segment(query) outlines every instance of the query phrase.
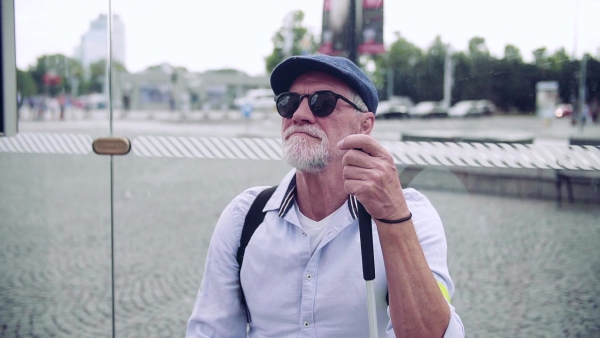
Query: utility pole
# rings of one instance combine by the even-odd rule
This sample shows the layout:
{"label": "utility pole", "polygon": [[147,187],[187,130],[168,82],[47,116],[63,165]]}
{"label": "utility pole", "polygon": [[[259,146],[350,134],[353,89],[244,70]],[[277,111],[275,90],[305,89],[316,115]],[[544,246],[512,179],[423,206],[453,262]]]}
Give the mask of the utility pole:
{"label": "utility pole", "polygon": [[447,45],[444,66],[444,90],[443,105],[445,110],[448,110],[451,104],[451,94],[453,82],[453,64],[452,55],[453,53],[451,45]]}
{"label": "utility pole", "polygon": [[388,66],[386,71],[387,79],[387,100],[391,100],[394,94],[393,92],[394,86],[394,70],[389,63],[390,63],[389,58],[389,54],[388,56]]}
{"label": "utility pole", "polygon": [[294,39],[294,30],[293,32],[295,16],[296,12],[293,11],[288,13],[284,19],[284,41],[283,50],[284,58],[287,58],[293,55]]}
{"label": "utility pole", "polygon": [[348,52],[348,59],[354,63],[358,65],[357,40],[357,4],[361,0],[349,0],[349,6],[348,21],[346,35],[346,48]]}
{"label": "utility pole", "polygon": [[580,65],[579,84],[579,94],[578,107],[577,111],[579,123],[580,131],[583,131],[584,125],[587,121],[586,122],[586,117],[584,114],[585,105],[586,89],[586,80],[587,56],[588,55],[584,54],[581,61]]}

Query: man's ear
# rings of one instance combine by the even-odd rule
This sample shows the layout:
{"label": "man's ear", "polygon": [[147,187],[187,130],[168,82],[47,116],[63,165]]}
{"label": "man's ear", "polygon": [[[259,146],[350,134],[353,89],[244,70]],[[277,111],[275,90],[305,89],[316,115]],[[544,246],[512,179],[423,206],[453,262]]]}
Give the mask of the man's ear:
{"label": "man's ear", "polygon": [[360,133],[370,135],[374,127],[375,117],[374,118],[374,113],[371,112],[361,113],[360,126]]}

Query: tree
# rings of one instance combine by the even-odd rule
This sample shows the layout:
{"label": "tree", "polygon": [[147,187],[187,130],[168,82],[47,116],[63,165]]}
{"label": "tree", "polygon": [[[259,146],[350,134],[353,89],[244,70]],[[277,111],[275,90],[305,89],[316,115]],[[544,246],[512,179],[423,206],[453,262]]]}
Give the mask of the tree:
{"label": "tree", "polygon": [[[472,37],[466,51],[458,51],[453,54],[454,70],[454,84],[452,90],[452,101],[490,99],[504,111],[518,111],[522,113],[530,113],[535,111],[536,99],[536,84],[540,81],[559,81],[559,94],[563,102],[571,101],[578,95],[580,61],[570,59],[563,47],[550,55],[544,46],[533,51],[534,61],[530,63],[525,63],[518,48],[513,45],[506,45],[503,58],[499,59],[491,55],[482,37]],[[409,96],[415,102],[426,100],[440,100],[443,96],[443,62],[446,51],[446,47],[438,36],[425,53],[413,44],[396,33],[396,40],[390,46],[388,54],[374,57],[376,67],[375,80],[378,86],[393,78],[393,95]],[[600,101],[600,62],[588,55],[586,84],[587,94],[586,101]],[[389,76],[389,71],[393,71],[393,76]]]}
{"label": "tree", "polygon": [[53,96],[60,92],[65,92],[70,93],[73,89],[73,79],[79,84],[83,77],[83,69],[80,63],[76,60],[61,54],[55,54],[51,55],[44,55],[38,58],[35,65],[29,71],[38,89],[38,93],[42,93]]}
{"label": "tree", "polygon": [[472,81],[474,77],[473,72],[473,65],[472,60],[469,55],[464,52],[456,52],[453,57],[454,65],[454,84],[452,90],[452,95],[453,99],[458,101],[463,100],[470,99],[471,94]]}
{"label": "tree", "polygon": [[505,46],[504,53],[504,58],[509,62],[522,62],[522,57],[520,53],[520,50],[515,46],[511,44],[509,44]]}
{"label": "tree", "polygon": [[485,39],[481,37],[474,37],[469,40],[469,54],[471,57],[486,56],[490,56],[489,50],[485,44]]}
{"label": "tree", "polygon": [[541,68],[545,68],[546,67],[547,59],[547,50],[544,46],[533,51],[534,61],[537,66]]}
{"label": "tree", "polygon": [[[106,80],[106,59],[102,59],[90,64],[87,74],[88,75],[82,86],[83,88],[82,93],[100,93],[104,92],[104,88]],[[118,62],[112,62],[111,64],[113,72],[120,73],[127,73],[126,67],[122,64]]]}
{"label": "tree", "polygon": [[553,54],[547,57],[547,70],[549,79],[556,80],[559,82],[559,97],[562,102],[570,102],[572,96],[574,96],[578,86],[578,80],[573,76],[578,68],[577,62],[571,60],[564,48],[560,48]]}
{"label": "tree", "polygon": [[527,103],[530,99],[532,94],[527,74],[524,68],[524,64],[519,49],[515,46],[510,44],[505,46],[504,58],[496,61],[493,70],[492,79],[492,85],[491,92],[493,100],[500,109],[506,111],[510,111],[516,108],[520,110],[526,110]]}
{"label": "tree", "polygon": [[[423,52],[415,45],[411,43],[401,36],[399,32],[396,32],[396,40],[391,45],[387,57],[375,57],[377,67],[386,70],[377,72],[375,74],[385,74],[387,78],[379,80],[383,83],[387,83],[388,79],[393,78],[393,95],[406,96],[414,98],[417,96],[416,78],[414,68],[423,59]],[[387,77],[389,71],[393,72],[393,76]]]}
{"label": "tree", "polygon": [[440,36],[437,36],[434,40],[424,56],[416,65],[414,69],[418,73],[415,75],[416,79],[417,95],[416,97],[417,101],[423,101],[428,100],[439,101],[443,99],[444,69],[446,50],[447,46],[443,42]]}
{"label": "tree", "polygon": [[492,84],[494,71],[493,69],[496,64],[496,60],[491,56],[487,47],[485,44],[485,39],[481,37],[473,37],[469,42],[469,56],[472,67],[470,71],[470,84],[465,94],[467,95],[467,99],[492,99]]}
{"label": "tree", "polygon": [[17,69],[17,90],[19,94],[23,97],[25,97],[37,94],[38,90],[37,86],[33,77],[30,72],[24,71]]}
{"label": "tree", "polygon": [[291,19],[288,27],[283,27],[276,32],[272,39],[274,46],[274,48],[271,54],[265,58],[266,64],[266,69],[267,73],[271,73],[275,66],[289,56],[294,55],[312,54],[318,49],[313,34],[309,32],[307,28],[302,25],[302,22],[304,18],[304,12],[300,10],[289,13]]}

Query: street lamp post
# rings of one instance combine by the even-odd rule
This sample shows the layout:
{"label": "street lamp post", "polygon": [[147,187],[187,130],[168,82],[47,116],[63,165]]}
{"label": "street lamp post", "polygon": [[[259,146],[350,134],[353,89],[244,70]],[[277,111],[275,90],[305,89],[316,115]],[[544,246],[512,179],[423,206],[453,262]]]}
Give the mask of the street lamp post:
{"label": "street lamp post", "polygon": [[578,114],[579,126],[580,131],[583,131],[584,125],[587,121],[585,120],[586,118],[584,110],[585,110],[586,85],[587,55],[583,54],[580,65],[579,84],[579,94],[577,114]]}

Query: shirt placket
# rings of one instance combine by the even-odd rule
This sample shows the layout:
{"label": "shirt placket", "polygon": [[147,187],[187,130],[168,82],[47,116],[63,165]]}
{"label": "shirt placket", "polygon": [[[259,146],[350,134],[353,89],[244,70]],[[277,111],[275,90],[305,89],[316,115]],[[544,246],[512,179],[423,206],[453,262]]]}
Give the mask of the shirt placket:
{"label": "shirt placket", "polygon": [[316,279],[318,271],[319,260],[320,254],[316,251],[309,260],[307,265],[303,273],[302,280],[301,314],[300,315],[302,337],[317,337],[315,326],[314,310],[315,306],[316,290]]}

